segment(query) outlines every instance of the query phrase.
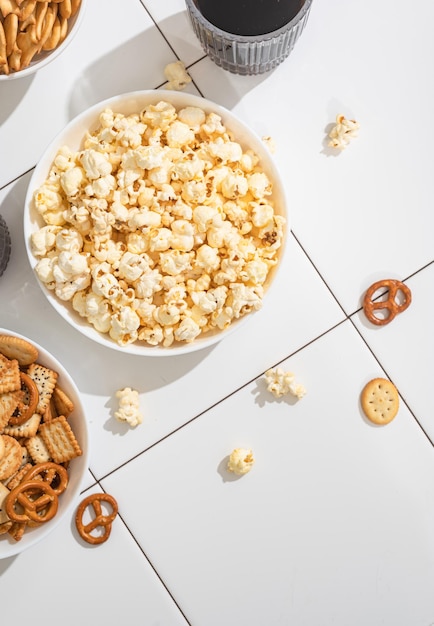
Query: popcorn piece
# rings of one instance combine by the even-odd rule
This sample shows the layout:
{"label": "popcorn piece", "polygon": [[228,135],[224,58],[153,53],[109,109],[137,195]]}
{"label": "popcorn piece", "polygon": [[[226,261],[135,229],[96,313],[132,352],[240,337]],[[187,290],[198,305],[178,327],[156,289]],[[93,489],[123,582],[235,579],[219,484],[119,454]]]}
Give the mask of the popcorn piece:
{"label": "popcorn piece", "polygon": [[63,301],[70,301],[72,308],[99,332],[107,334],[121,346],[138,341],[169,347],[173,342],[190,342],[203,333],[226,328],[237,318],[261,307],[265,283],[270,270],[276,262],[283,235],[284,218],[276,214],[272,196],[272,183],[261,169],[258,156],[251,150],[244,150],[225,126],[220,116],[192,106],[177,110],[169,102],[161,101],[139,112],[126,115],[106,109],[99,114],[99,126],[85,134],[81,150],[75,152],[66,146],[59,149],[46,179],[34,195],[34,205],[45,224],[31,238],[38,278]]}
{"label": "popcorn piece", "polygon": [[228,471],[234,473],[238,475],[243,475],[249,472],[252,468],[255,462],[253,455],[252,449],[237,448],[232,451],[230,455],[227,466]]}
{"label": "popcorn piece", "polygon": [[276,152],[276,144],[274,140],[271,136],[264,136],[263,135],[262,140],[267,147],[269,151],[273,154]]}
{"label": "popcorn piece", "polygon": [[179,60],[179,61],[167,64],[164,70],[164,74],[168,82],[165,87],[170,90],[181,90],[185,88],[187,84],[193,81],[186,71],[185,66],[183,62]]}
{"label": "popcorn piece", "polygon": [[56,233],[60,231],[60,227],[48,225],[43,227],[39,231],[32,233],[31,238],[31,245],[32,253],[37,257],[43,257],[47,255],[56,245]]}
{"label": "popcorn piece", "polygon": [[351,138],[358,136],[359,124],[356,120],[347,120],[343,114],[338,114],[336,118],[336,123],[329,133],[330,140],[328,146],[342,150],[346,148]]}
{"label": "popcorn piece", "polygon": [[137,391],[130,388],[130,386],[116,391],[116,397],[119,401],[119,408],[114,414],[116,419],[121,422],[127,422],[132,428],[142,423],[143,417],[139,409],[139,395]]}
{"label": "popcorn piece", "polygon": [[306,390],[304,386],[295,382],[295,377],[293,373],[284,371],[283,369],[278,367],[274,369],[270,369],[265,372],[265,377],[267,384],[267,390],[273,394],[277,399],[289,393],[299,399],[303,398],[306,393]]}

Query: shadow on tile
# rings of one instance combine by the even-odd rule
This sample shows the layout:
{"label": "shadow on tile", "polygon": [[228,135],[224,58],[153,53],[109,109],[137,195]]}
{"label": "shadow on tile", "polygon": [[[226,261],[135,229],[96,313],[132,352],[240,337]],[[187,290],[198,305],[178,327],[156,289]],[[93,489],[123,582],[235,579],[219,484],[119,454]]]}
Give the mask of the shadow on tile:
{"label": "shadow on tile", "polygon": [[[127,92],[153,89],[165,82],[164,69],[165,65],[176,60],[170,47],[163,42],[161,35],[156,28],[148,28],[122,45],[112,50],[88,66],[72,87],[69,105],[69,115],[71,119],[95,104],[108,98]],[[155,55],[151,56],[154,49]]]}
{"label": "shadow on tile", "polygon": [[35,77],[35,74],[26,77],[14,79],[10,81],[2,82],[0,85],[0,100],[1,104],[0,111],[0,126],[4,123],[14,111],[30,87]]}
{"label": "shadow on tile", "polygon": [[[233,74],[219,67],[208,57],[202,49],[192,29],[189,29],[189,40],[183,38],[178,47],[177,40],[185,30],[185,22],[188,18],[185,10],[162,20],[159,25],[163,33],[165,33],[170,37],[170,41],[176,51],[184,47],[184,58],[180,58],[186,65],[199,91],[201,91],[200,84],[194,76],[195,68],[212,63],[212,71],[216,72],[216,78],[218,78],[219,90],[224,96],[224,101],[223,106],[230,109],[234,106],[249,92],[255,88],[270,76],[274,70],[264,74],[255,76],[245,76]],[[201,92],[204,97],[208,97],[205,93]],[[189,61],[192,57],[195,61]],[[198,58],[198,47],[200,56]]]}
{"label": "shadow on tile", "polygon": [[290,405],[295,405],[299,400],[294,396],[290,394],[287,394],[277,399],[272,393],[267,390],[267,386],[264,378],[260,378],[255,381],[255,386],[252,390],[250,394],[255,395],[255,403],[259,405],[260,407],[264,407],[268,402],[269,404],[284,403]]}
{"label": "shadow on tile", "polygon": [[242,475],[238,475],[234,473],[228,471],[227,467],[230,456],[228,455],[222,459],[217,467],[217,471],[220,475],[224,483],[237,481],[244,477]]}

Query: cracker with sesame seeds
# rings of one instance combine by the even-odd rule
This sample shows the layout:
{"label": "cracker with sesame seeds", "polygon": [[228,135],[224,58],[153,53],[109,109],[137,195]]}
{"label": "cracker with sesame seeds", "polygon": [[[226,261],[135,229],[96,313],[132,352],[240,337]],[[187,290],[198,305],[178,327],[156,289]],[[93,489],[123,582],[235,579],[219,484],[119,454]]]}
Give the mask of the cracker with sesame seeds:
{"label": "cracker with sesame seeds", "polygon": [[51,456],[43,438],[42,438],[40,434],[36,434],[36,435],[27,439],[26,444],[26,448],[30,456],[34,463],[39,463],[51,461]]}
{"label": "cracker with sesame seeds", "polygon": [[57,372],[44,366],[39,363],[32,363],[27,370],[27,374],[35,383],[39,393],[39,400],[36,408],[36,412],[42,415],[45,411],[51,398],[57,382],[58,374]]}
{"label": "cracker with sesame seeds", "polygon": [[39,425],[41,421],[41,417],[38,413],[34,413],[30,418],[23,423],[19,425],[15,426],[6,426],[4,429],[3,434],[9,435],[15,438],[23,437],[25,438],[35,436],[38,430]]}

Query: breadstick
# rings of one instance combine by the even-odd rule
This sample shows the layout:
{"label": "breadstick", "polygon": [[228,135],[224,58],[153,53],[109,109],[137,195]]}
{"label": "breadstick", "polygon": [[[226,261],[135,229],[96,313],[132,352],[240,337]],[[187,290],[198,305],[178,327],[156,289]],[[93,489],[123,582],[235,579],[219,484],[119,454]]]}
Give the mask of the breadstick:
{"label": "breadstick", "polygon": [[2,22],[0,22],[0,65],[4,65],[7,61],[7,41],[5,32],[4,27]]}
{"label": "breadstick", "polygon": [[58,46],[60,40],[61,32],[61,27],[59,17],[57,16],[54,23],[51,34],[49,36],[46,40],[42,47],[42,50],[47,51],[52,50]]}
{"label": "breadstick", "polygon": [[3,24],[6,41],[6,53],[8,58],[11,55],[14,49],[16,42],[18,31],[18,25],[19,21],[17,15],[11,12],[5,19]]}
{"label": "breadstick", "polygon": [[37,1],[38,0],[24,0],[21,7],[20,8],[19,16],[21,20],[25,20],[32,14],[35,9]]}
{"label": "breadstick", "polygon": [[71,0],[63,0],[62,2],[58,4],[58,10],[61,16],[66,18],[66,19],[70,18],[72,13]]}

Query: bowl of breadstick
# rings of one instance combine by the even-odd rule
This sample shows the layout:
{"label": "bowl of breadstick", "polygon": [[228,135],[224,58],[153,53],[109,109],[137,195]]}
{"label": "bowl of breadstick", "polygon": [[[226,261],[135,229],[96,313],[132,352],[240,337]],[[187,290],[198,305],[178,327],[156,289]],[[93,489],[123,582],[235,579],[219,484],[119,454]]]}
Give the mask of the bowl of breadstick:
{"label": "bowl of breadstick", "polygon": [[41,0],[0,0],[0,81],[22,78],[30,75],[49,64],[61,54],[69,44],[80,27],[84,13],[85,0],[54,0],[50,2]]}

